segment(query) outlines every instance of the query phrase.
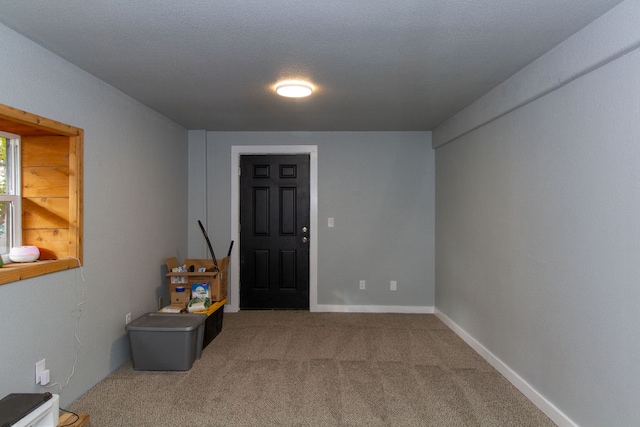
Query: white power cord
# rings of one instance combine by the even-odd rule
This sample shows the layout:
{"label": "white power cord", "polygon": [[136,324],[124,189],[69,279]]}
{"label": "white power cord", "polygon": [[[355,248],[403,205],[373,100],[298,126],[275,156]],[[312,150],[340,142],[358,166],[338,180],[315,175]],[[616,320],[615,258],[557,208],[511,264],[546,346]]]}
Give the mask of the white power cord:
{"label": "white power cord", "polygon": [[75,368],[78,360],[79,352],[81,346],[81,342],[78,336],[78,329],[82,312],[82,305],[86,304],[85,295],[85,281],[82,264],[79,258],[73,257],[68,257],[77,261],[80,270],[80,274],[82,279],[81,294],[79,301],[75,309],[71,313],[76,316],[76,322],[74,336],[76,343],[76,347],[75,356],[70,375],[68,376],[64,385],[56,382],[46,386],[48,388],[58,386],[60,390],[59,395],[67,387],[75,372]]}

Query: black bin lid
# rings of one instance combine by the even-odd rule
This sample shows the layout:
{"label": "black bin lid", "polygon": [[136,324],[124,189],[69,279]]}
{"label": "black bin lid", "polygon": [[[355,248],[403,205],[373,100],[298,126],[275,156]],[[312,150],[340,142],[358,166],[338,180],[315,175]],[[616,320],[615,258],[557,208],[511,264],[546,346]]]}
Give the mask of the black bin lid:
{"label": "black bin lid", "polygon": [[44,393],[11,393],[0,400],[0,427],[7,427],[14,424],[37,408],[42,404],[52,398],[52,394],[48,392]]}

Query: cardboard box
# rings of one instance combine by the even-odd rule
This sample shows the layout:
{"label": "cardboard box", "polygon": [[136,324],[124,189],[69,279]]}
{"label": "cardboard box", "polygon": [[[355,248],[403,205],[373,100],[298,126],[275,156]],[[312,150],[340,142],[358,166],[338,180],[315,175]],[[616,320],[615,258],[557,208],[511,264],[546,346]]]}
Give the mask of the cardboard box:
{"label": "cardboard box", "polygon": [[187,288],[182,292],[177,292],[175,291],[171,292],[171,305],[183,308],[186,308],[189,302],[190,298],[190,292]]}
{"label": "cardboard box", "polygon": [[[184,265],[188,268],[193,265],[194,272],[172,272],[173,268],[180,266],[176,258],[166,258],[166,263],[169,270],[167,277],[169,277],[169,282],[170,292],[174,292],[177,286],[183,286],[190,290],[193,283],[209,283],[211,298],[211,302],[216,302],[221,301],[227,297],[227,292],[229,257],[217,260],[219,271],[215,271],[213,260],[209,259],[185,259]],[[200,269],[205,271],[197,271]]]}
{"label": "cardboard box", "polygon": [[228,282],[228,272],[230,257],[226,257],[218,260],[218,264],[220,271],[220,280],[221,288],[224,289],[224,295],[223,299],[227,297]]}

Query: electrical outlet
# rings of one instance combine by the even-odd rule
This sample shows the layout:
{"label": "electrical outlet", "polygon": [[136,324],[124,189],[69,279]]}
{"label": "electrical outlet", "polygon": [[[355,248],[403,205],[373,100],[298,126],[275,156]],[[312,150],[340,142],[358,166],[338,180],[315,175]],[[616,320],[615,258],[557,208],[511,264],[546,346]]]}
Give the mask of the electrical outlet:
{"label": "electrical outlet", "polygon": [[393,280],[391,281],[390,282],[390,290],[392,291],[396,291],[397,289],[397,281]]}
{"label": "electrical outlet", "polygon": [[360,289],[363,290],[365,289],[366,285],[366,284],[365,280],[360,280],[359,285]]}
{"label": "electrical outlet", "polygon": [[131,321],[131,313],[127,313],[125,317],[125,324],[129,324]]}
{"label": "electrical outlet", "polygon": [[40,385],[41,381],[41,376],[42,372],[46,370],[46,361],[47,360],[43,359],[42,360],[36,363],[35,366],[35,383]]}

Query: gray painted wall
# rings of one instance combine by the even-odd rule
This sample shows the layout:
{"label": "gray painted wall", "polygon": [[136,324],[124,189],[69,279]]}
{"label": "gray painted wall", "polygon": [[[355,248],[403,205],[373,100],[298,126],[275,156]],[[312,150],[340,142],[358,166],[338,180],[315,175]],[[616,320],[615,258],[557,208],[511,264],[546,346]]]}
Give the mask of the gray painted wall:
{"label": "gray painted wall", "polygon": [[[638,312],[640,267],[640,121],[640,50],[632,48],[640,43],[640,3],[626,2],[556,49],[568,54],[551,53],[530,66],[539,72],[531,75],[528,68],[446,125],[443,132],[434,131],[434,135],[463,135],[436,150],[436,308],[508,366],[570,420],[582,426],[640,426],[640,364],[640,316]],[[473,123],[490,102],[517,105],[522,92],[539,84],[527,77],[564,74],[569,76],[565,83],[503,116],[485,119],[484,124]],[[594,47],[602,56],[582,64],[586,69],[572,69],[576,64],[568,59],[592,55]],[[587,40],[598,40],[596,46]]]}
{"label": "gray painted wall", "polygon": [[125,314],[131,311],[133,318],[157,308],[157,296],[162,293],[164,259],[168,256],[186,254],[187,178],[187,131],[5,27],[0,26],[0,57],[4,60],[0,72],[0,103],[85,129],[84,178],[84,269],[51,274],[0,286],[0,397],[12,392],[60,392],[59,387],[46,388],[34,385],[35,363],[45,357],[53,382],[65,384],[72,371],[75,354],[77,309],[82,310],[76,332],[81,344],[74,373],[61,395],[61,405],[66,406],[131,357],[124,327]]}
{"label": "gray painted wall", "polygon": [[[231,233],[231,187],[230,183],[231,147],[235,145],[316,145],[318,149],[318,304],[335,306],[368,308],[398,306],[432,308],[434,304],[434,191],[434,158],[430,132],[206,132],[191,131],[189,135],[189,179],[195,188],[203,189],[206,180],[206,197],[200,191],[190,190],[189,204],[194,207],[189,220],[189,256],[206,256],[207,252],[196,221],[206,215],[216,254],[226,254]],[[389,290],[389,280],[398,280],[398,290],[394,293]],[[327,228],[327,217],[335,217],[335,228]],[[366,280],[367,290],[359,290],[360,279]]]}

